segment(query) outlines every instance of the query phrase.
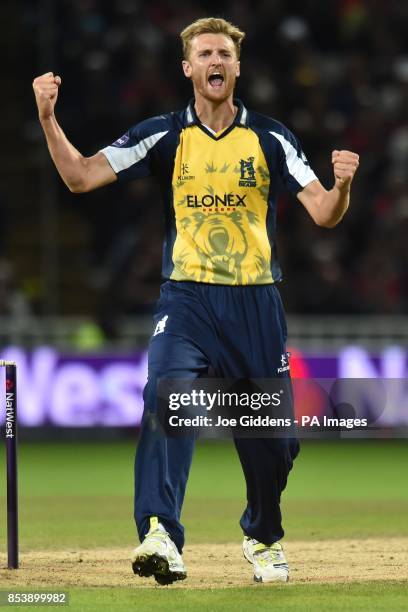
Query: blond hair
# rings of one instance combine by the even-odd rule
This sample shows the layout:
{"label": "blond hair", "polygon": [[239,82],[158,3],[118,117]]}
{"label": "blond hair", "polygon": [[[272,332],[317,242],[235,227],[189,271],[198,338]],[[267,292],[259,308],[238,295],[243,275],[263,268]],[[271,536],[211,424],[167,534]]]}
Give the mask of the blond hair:
{"label": "blond hair", "polygon": [[207,18],[202,18],[197,20],[188,26],[179,34],[182,41],[184,58],[188,59],[192,39],[201,34],[209,33],[216,34],[222,34],[229,37],[233,41],[235,48],[237,57],[239,60],[241,48],[241,43],[245,36],[245,33],[229,22],[221,18],[216,18],[211,17]]}

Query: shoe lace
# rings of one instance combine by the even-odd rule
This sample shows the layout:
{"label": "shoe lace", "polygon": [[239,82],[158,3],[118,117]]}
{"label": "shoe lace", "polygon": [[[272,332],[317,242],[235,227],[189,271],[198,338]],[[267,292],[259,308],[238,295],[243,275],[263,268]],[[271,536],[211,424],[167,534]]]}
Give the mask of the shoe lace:
{"label": "shoe lace", "polygon": [[254,555],[261,566],[265,566],[272,562],[274,564],[280,562],[282,563],[282,552],[280,547],[275,544],[267,545],[257,542],[254,546]]}
{"label": "shoe lace", "polygon": [[158,540],[165,541],[168,535],[169,534],[165,531],[164,531],[159,528],[147,532],[149,533],[145,536],[147,537]]}
{"label": "shoe lace", "polygon": [[170,557],[168,558],[173,560],[177,558],[178,552],[176,547],[174,543],[171,539],[167,531],[164,531],[159,528],[149,531],[146,537],[150,539],[162,542],[166,545],[167,555]]}

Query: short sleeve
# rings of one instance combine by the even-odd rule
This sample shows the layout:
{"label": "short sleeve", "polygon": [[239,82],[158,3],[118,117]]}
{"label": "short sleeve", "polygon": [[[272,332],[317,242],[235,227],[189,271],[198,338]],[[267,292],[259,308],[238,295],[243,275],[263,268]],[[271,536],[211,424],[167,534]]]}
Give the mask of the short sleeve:
{"label": "short sleeve", "polygon": [[280,152],[278,164],[278,172],[286,189],[295,195],[313,180],[317,180],[317,177],[311,168],[298,140],[289,129],[280,124],[278,128],[270,133],[280,144]]}
{"label": "short sleeve", "polygon": [[122,136],[110,145],[99,151],[104,154],[119,180],[129,180],[147,177],[154,174],[154,162],[157,144],[168,132],[163,126],[153,119],[141,123],[133,127]]}

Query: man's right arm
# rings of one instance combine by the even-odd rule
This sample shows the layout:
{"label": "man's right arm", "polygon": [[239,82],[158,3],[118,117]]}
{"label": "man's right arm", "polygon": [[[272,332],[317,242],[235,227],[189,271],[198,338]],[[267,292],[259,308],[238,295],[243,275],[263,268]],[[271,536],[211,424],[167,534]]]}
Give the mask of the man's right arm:
{"label": "man's right arm", "polygon": [[116,175],[105,156],[100,152],[90,157],[84,157],[69,141],[55,118],[54,110],[58,95],[58,91],[62,79],[50,72],[36,78],[33,82],[33,87],[38,108],[40,122],[45,134],[50,154],[59,173],[65,183],[72,192],[77,193],[87,192],[111,183],[117,179]]}

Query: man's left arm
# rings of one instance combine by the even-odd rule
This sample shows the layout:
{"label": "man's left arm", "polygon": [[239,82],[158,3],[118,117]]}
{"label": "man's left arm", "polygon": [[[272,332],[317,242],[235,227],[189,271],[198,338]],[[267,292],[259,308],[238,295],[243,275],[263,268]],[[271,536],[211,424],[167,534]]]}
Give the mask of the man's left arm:
{"label": "man's left arm", "polygon": [[346,211],[349,205],[351,183],[357,170],[359,163],[359,156],[355,153],[346,150],[338,151],[336,150],[332,152],[332,161],[335,180],[334,186],[331,190],[327,191],[318,180],[314,180],[304,187],[296,196],[305,207],[317,225],[330,228],[335,226],[339,223]]}

